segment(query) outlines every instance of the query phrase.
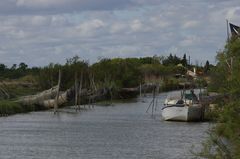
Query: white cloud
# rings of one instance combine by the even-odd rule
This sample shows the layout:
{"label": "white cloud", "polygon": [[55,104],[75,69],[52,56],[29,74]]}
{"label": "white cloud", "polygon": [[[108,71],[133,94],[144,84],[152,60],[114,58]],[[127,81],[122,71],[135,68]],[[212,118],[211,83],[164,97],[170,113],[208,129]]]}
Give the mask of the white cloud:
{"label": "white cloud", "polygon": [[[175,0],[171,1],[157,0],[150,1],[146,0],[88,0],[11,0],[7,0],[0,3],[0,45],[1,63],[3,62],[10,65],[14,63],[25,62],[31,66],[36,65],[45,65],[51,62],[62,63],[68,58],[77,54],[84,59],[88,59],[93,63],[99,56],[108,57],[128,57],[151,56],[155,54],[167,55],[171,52],[180,56],[184,53],[190,53],[192,58],[213,61],[216,50],[222,49],[226,39],[226,28],[225,19],[233,20],[237,26],[240,19],[239,2],[234,0],[230,1],[211,1],[204,0],[197,2],[190,2],[186,0],[181,1]],[[15,4],[17,2],[18,6],[8,4]]]}
{"label": "white cloud", "polygon": [[32,8],[40,7],[42,8],[54,6],[66,4],[69,2],[72,3],[70,2],[74,0],[67,0],[69,1],[63,0],[17,0],[16,3],[17,6],[22,7],[34,7]]}
{"label": "white cloud", "polygon": [[79,35],[84,36],[93,36],[97,31],[105,26],[105,24],[102,20],[96,19],[92,19],[94,20],[83,22],[85,23],[82,23],[75,27],[74,34],[76,33],[77,35],[79,32]]}
{"label": "white cloud", "polygon": [[123,32],[127,27],[127,25],[123,23],[115,23],[113,24],[112,24],[110,29],[110,33],[116,33]]}
{"label": "white cloud", "polygon": [[226,18],[232,20],[237,20],[239,16],[240,12],[240,6],[235,6],[237,7],[233,7],[228,9],[226,14]]}
{"label": "white cloud", "polygon": [[44,16],[33,16],[31,19],[31,21],[32,25],[37,26],[43,26],[50,25],[51,22],[51,18]]}
{"label": "white cloud", "polygon": [[194,45],[197,45],[202,42],[200,38],[196,36],[192,35],[190,35],[186,37],[181,41],[179,42],[180,46],[186,47]]}
{"label": "white cloud", "polygon": [[140,20],[136,19],[132,21],[130,25],[131,29],[135,32],[140,31],[142,28],[142,22]]}
{"label": "white cloud", "polygon": [[189,28],[193,28],[199,25],[199,22],[195,20],[192,20],[184,22],[182,27],[186,29]]}
{"label": "white cloud", "polygon": [[153,16],[155,17],[151,17],[150,20],[151,24],[155,27],[157,27],[164,28],[169,26],[170,24],[170,22],[166,20],[161,16]]}

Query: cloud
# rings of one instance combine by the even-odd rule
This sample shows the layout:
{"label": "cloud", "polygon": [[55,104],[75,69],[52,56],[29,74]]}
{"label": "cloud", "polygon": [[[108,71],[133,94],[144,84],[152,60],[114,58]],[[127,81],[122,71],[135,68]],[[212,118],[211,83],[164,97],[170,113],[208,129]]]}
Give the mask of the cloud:
{"label": "cloud", "polygon": [[57,7],[73,3],[73,4],[77,2],[76,0],[71,0],[65,1],[67,0],[33,0],[35,1],[31,0],[17,0],[16,2],[16,6],[18,7],[35,8],[46,8]]}
{"label": "cloud", "polygon": [[97,32],[98,31],[105,26],[105,24],[102,20],[96,19],[94,19],[90,21],[87,21],[78,25],[73,29],[72,28],[74,35],[75,33],[85,37],[86,36],[92,36],[96,34]]}
{"label": "cloud", "polygon": [[181,56],[185,53],[191,56],[193,60],[198,59],[204,61],[208,60],[214,62],[216,51],[223,48],[226,38],[226,17],[237,25],[240,20],[240,6],[237,0],[228,1],[216,0],[209,1],[205,0],[195,2],[172,0],[174,1],[153,0],[93,0],[7,0],[0,3],[0,63],[4,63],[10,66],[14,63],[25,62],[31,66],[35,65],[40,66],[46,65],[51,62],[58,63],[64,63],[66,58],[76,55],[91,62],[95,62],[100,57],[134,57],[160,55],[168,55],[170,52]]}
{"label": "cloud", "polygon": [[51,23],[51,19],[47,17],[43,16],[33,16],[31,19],[31,21],[32,25],[37,26],[45,26],[50,24]]}
{"label": "cloud", "polygon": [[132,30],[132,31],[136,32],[142,29],[142,22],[140,20],[136,19],[132,21],[130,25],[130,26]]}
{"label": "cloud", "polygon": [[25,14],[23,15],[30,14],[51,14],[68,13],[79,12],[91,10],[112,10],[125,8],[134,4],[131,0],[100,0],[102,1],[96,0],[44,0],[6,0],[0,3],[0,14],[4,14],[2,15],[9,14],[14,15]]}
{"label": "cloud", "polygon": [[195,20],[189,20],[191,21],[186,21],[183,25],[182,27],[185,29],[188,28],[192,28],[198,26],[199,22]]}
{"label": "cloud", "polygon": [[124,31],[128,26],[124,23],[120,22],[116,22],[118,23],[113,23],[110,28],[110,33],[115,34],[116,33],[120,33]]}

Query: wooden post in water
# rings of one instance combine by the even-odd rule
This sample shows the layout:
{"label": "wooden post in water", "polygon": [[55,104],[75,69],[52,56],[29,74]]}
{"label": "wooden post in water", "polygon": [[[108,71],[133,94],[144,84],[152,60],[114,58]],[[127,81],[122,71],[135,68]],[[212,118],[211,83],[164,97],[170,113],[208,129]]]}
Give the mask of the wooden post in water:
{"label": "wooden post in water", "polygon": [[[95,82],[94,74],[93,73],[92,81],[94,89],[94,93],[96,93],[97,92],[97,88]],[[95,98],[95,96],[92,100],[92,108],[94,108]]]}
{"label": "wooden post in water", "polygon": [[78,98],[78,108],[80,111],[81,99],[80,101],[81,97],[82,96],[80,96],[82,91],[82,87],[83,77],[83,72],[81,72],[81,77],[79,89]]}
{"label": "wooden post in water", "polygon": [[153,101],[152,112],[152,116],[153,116],[155,105],[156,91],[156,85],[153,90]]}
{"label": "wooden post in water", "polygon": [[158,102],[158,98],[160,87],[159,83],[157,83],[156,90],[156,96],[155,94],[156,98],[155,111],[157,110]]}
{"label": "wooden post in water", "polygon": [[152,117],[153,115],[153,114],[155,106],[156,90],[156,86],[154,86],[153,91],[153,98],[149,105],[149,106],[146,111],[146,114],[150,108],[151,106],[152,110]]}
{"label": "wooden post in water", "polygon": [[61,81],[61,70],[59,70],[59,76],[58,80],[57,93],[55,98],[54,109],[54,114],[56,114],[57,113],[58,105],[59,94]]}
{"label": "wooden post in water", "polygon": [[142,86],[140,82],[139,89],[139,96],[141,99],[142,95]]}
{"label": "wooden post in water", "polygon": [[[90,86],[90,88],[92,92],[92,94],[96,92],[96,88],[93,78],[95,77],[91,74],[89,74]],[[91,107],[91,105],[93,109],[93,96],[91,97],[90,95],[88,103],[89,110]]]}
{"label": "wooden post in water", "polygon": [[75,74],[75,108],[77,112],[78,104],[78,92],[79,94],[78,85],[78,79],[76,71]]}

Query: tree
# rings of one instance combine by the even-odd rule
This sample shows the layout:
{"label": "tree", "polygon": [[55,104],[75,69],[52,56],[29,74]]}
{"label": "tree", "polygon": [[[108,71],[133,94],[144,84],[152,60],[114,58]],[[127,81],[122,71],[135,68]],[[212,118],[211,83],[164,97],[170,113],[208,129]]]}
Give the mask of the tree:
{"label": "tree", "polygon": [[13,64],[11,68],[11,70],[16,70],[17,66],[17,64]]}
{"label": "tree", "polygon": [[162,64],[166,66],[175,65],[182,64],[182,59],[175,55],[173,56],[170,52],[170,54],[167,58],[163,59],[165,58],[162,58]]}
{"label": "tree", "polygon": [[0,72],[4,72],[6,70],[7,66],[3,64],[0,64]]}
{"label": "tree", "polygon": [[[218,62],[215,68],[211,69],[211,78],[210,89],[219,93],[227,94],[227,97],[220,98],[216,101],[218,105],[215,109],[216,119],[218,121],[215,125],[210,134],[210,138],[208,141],[209,145],[205,146],[200,155],[205,158],[217,158],[236,159],[240,158],[240,139],[239,135],[240,129],[240,104],[239,100],[240,88],[240,52],[240,38],[231,38],[225,46],[224,50],[218,52],[217,57]],[[205,66],[206,70],[209,66],[209,62],[207,61]]]}
{"label": "tree", "polygon": [[204,68],[204,73],[208,73],[210,69],[210,65],[208,60],[207,60],[205,65]]}
{"label": "tree", "polygon": [[19,65],[19,68],[18,69],[22,71],[25,71],[28,67],[28,65],[23,62],[22,61]]}
{"label": "tree", "polygon": [[187,61],[186,54],[184,54],[182,60],[182,62],[181,62],[184,67],[188,66],[187,65]]}

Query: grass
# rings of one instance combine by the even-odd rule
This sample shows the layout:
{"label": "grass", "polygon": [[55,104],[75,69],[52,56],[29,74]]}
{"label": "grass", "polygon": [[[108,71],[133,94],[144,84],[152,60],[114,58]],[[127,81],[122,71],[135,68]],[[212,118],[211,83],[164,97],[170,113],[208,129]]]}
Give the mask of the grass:
{"label": "grass", "polygon": [[2,116],[6,116],[15,114],[20,113],[24,113],[29,112],[34,110],[34,106],[25,106],[18,103],[14,101],[8,100],[0,100],[0,115]]}

